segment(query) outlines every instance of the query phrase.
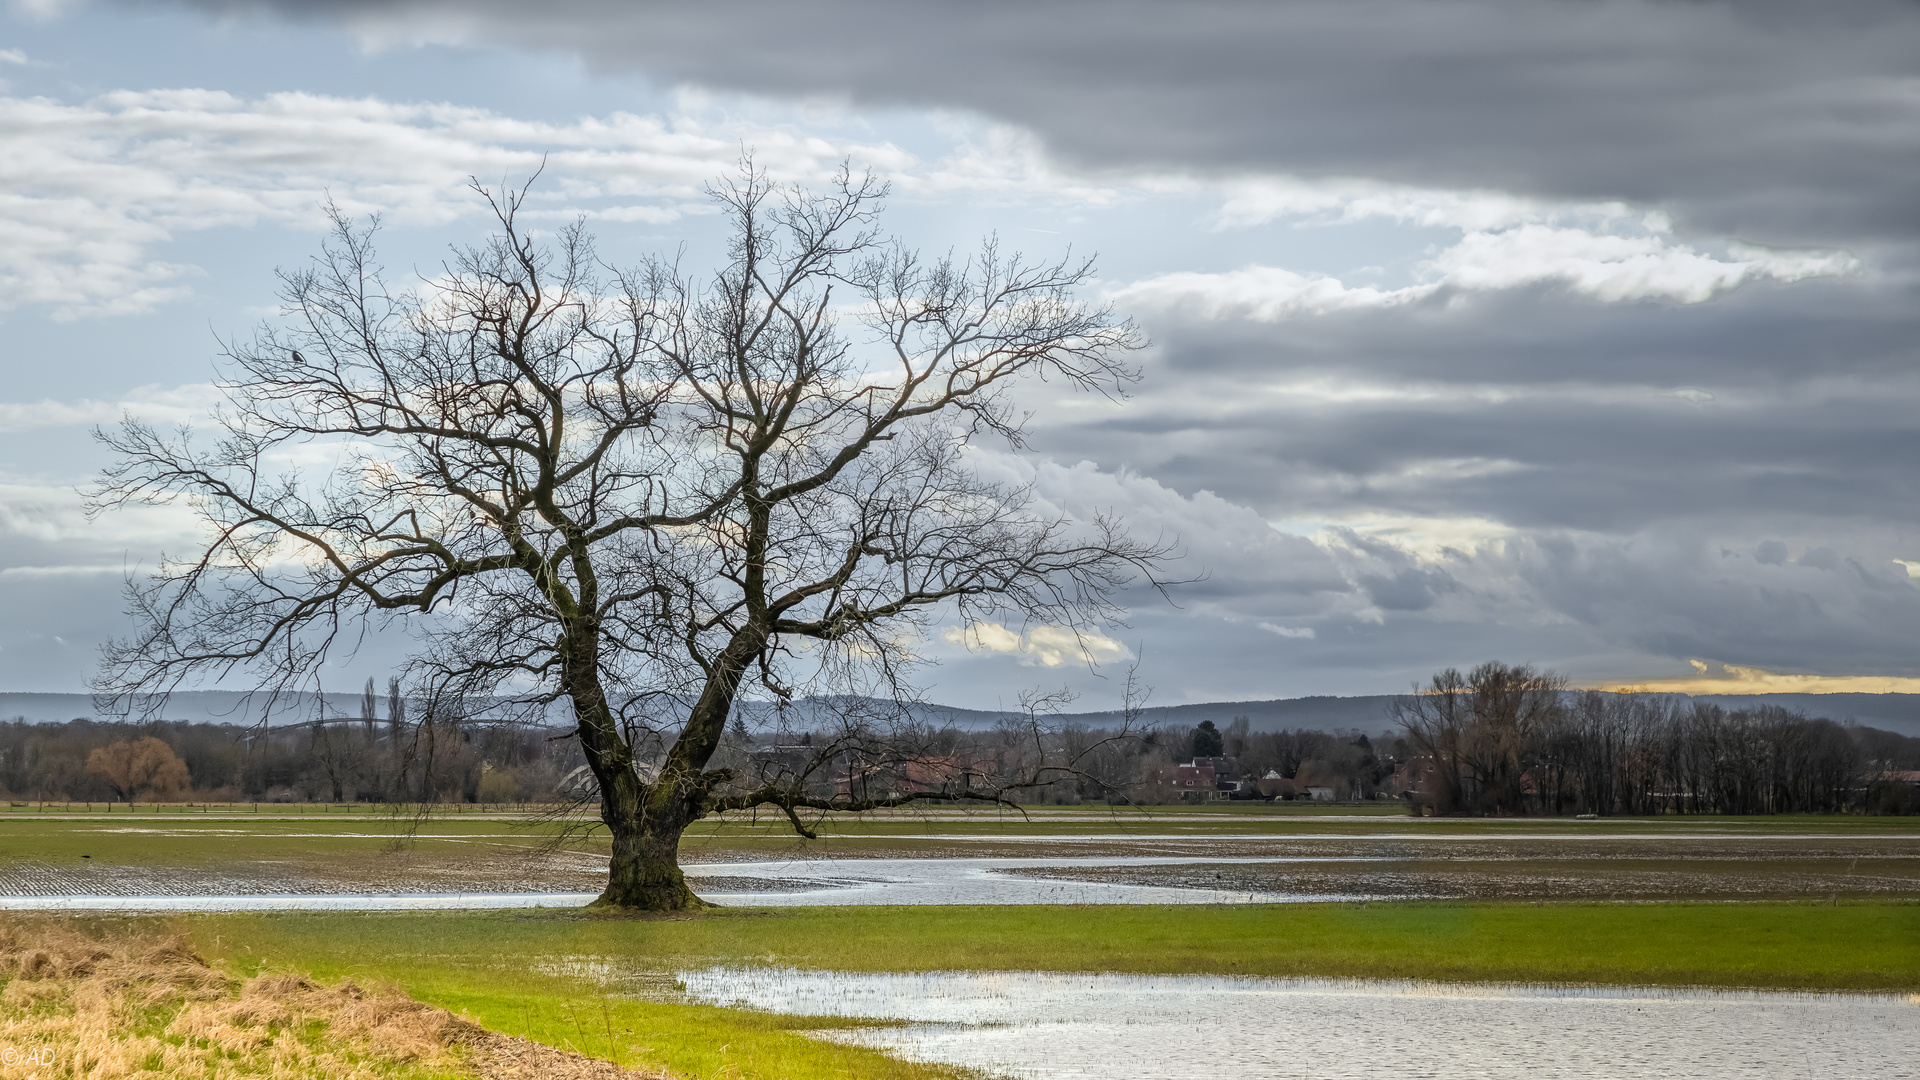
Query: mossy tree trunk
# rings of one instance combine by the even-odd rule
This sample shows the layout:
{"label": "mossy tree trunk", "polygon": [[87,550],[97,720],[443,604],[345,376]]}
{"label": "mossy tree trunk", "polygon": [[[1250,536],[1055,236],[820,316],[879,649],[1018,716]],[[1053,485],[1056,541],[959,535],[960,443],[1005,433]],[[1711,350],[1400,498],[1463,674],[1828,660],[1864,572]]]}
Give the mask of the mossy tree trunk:
{"label": "mossy tree trunk", "polygon": [[[622,736],[592,666],[569,676],[582,744],[601,791],[600,814],[612,840],[608,884],[593,907],[647,911],[675,911],[712,907],[692,892],[678,863],[678,845],[686,827],[708,814],[714,789],[732,780],[731,772],[704,770],[718,746],[745,668],[764,646],[766,634],[750,628],[735,635],[712,668],[702,694],[654,780],[643,781],[635,768],[629,741]],[[590,655],[596,642],[586,641],[565,653]]]}

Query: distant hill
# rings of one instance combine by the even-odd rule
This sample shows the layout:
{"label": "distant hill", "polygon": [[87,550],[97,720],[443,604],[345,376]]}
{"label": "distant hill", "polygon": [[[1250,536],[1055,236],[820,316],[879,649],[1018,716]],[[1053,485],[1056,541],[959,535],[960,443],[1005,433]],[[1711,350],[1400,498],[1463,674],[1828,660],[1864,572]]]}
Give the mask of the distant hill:
{"label": "distant hill", "polygon": [[1835,720],[1854,720],[1864,725],[1920,738],[1920,694],[1888,694],[1847,693],[1817,694],[1775,693],[1752,695],[1695,695],[1694,700],[1712,702],[1731,709],[1770,705],[1780,706]]}
{"label": "distant hill", "polygon": [[[1221,702],[1149,707],[1141,711],[1140,722],[1143,726],[1187,730],[1208,719],[1223,729],[1237,717],[1247,716],[1251,731],[1272,731],[1290,728],[1333,730],[1359,729],[1371,733],[1391,727],[1386,714],[1392,695],[1344,697],[1322,696],[1253,701]],[[1122,719],[1119,711],[1072,714],[1064,719],[1095,726],[1117,726]]]}
{"label": "distant hill", "polygon": [[[1258,701],[1220,702],[1149,708],[1141,713],[1144,725],[1188,729],[1207,719],[1222,727],[1241,715],[1249,718],[1252,731],[1270,731],[1284,728],[1355,729],[1371,732],[1390,727],[1386,712],[1395,695],[1344,697],[1310,697]],[[1920,738],[1920,695],[1847,693],[1827,694],[1778,693],[1749,695],[1693,695],[1691,700],[1714,703],[1730,709],[1775,705],[1838,721],[1852,720],[1864,725]],[[1095,726],[1111,726],[1119,722],[1119,712],[1077,714],[1068,718]]]}
{"label": "distant hill", "polygon": [[[231,723],[247,725],[258,723],[265,699],[231,691],[184,691],[171,695],[162,710],[163,719],[190,722]],[[73,719],[114,719],[95,707],[92,696],[85,694],[0,692],[0,722],[21,719],[36,722],[62,722]],[[272,714],[272,723],[292,723],[316,718],[314,696],[305,694],[281,701]],[[328,717],[357,716],[362,712],[360,693],[329,693],[324,695]],[[385,695],[381,694],[381,712],[384,717]]]}
{"label": "distant hill", "polygon": [[[1158,706],[1144,709],[1140,720],[1144,726],[1187,731],[1207,719],[1222,727],[1246,715],[1254,732],[1296,728],[1377,732],[1391,727],[1386,715],[1392,694],[1348,697],[1314,696],[1299,698]],[[1782,693],[1757,695],[1697,695],[1694,699],[1733,708],[1773,705],[1920,737],[1920,694],[1800,694]],[[258,722],[260,702],[249,704],[239,692],[197,691],[174,694],[162,711],[165,719],[194,722],[252,724]],[[38,723],[101,717],[88,694],[0,693],[0,721],[19,718]],[[922,722],[971,730],[989,729],[1016,713],[923,704],[912,709]],[[314,719],[316,702],[304,695],[288,702],[271,717],[275,725]],[[325,695],[327,716],[351,717],[360,715],[360,694],[330,693]],[[1056,719],[1099,727],[1115,727],[1122,719],[1118,710],[1067,714]],[[794,705],[801,726],[808,713],[831,711],[831,701],[803,699]],[[766,702],[743,702],[742,711],[763,714],[772,710]],[[384,694],[378,710],[384,718]]]}

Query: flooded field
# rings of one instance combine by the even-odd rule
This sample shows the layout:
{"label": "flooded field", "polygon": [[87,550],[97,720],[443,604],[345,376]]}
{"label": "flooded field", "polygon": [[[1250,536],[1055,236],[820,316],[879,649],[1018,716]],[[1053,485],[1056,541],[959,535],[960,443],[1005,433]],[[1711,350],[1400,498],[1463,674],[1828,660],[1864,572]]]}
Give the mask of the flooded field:
{"label": "flooded field", "polygon": [[[1910,1047],[1920,1044],[1920,999],[1905,994],[1720,992],[1696,987],[1920,988],[1913,922],[1920,898],[1920,823],[1862,819],[1459,822],[1357,815],[1172,814],[1141,819],[1063,813],[1049,822],[956,815],[852,822],[814,842],[736,821],[687,837],[681,859],[696,892],[732,910],[692,919],[600,919],[518,909],[583,907],[606,881],[602,838],[555,845],[552,826],[515,817],[190,819],[0,815],[0,911],[157,912],[156,925],[192,928],[203,948],[238,962],[418,983],[417,994],[481,986],[508,1003],[487,1021],[502,1030],[530,1022],[523,1002],[538,997],[564,1040],[580,1003],[602,1014],[608,1055],[659,1046],[666,1022],[734,1025],[725,1039],[702,1031],[685,1045],[703,1047],[778,1023],[817,1053],[892,1055],[1000,1078],[1188,1078],[1853,1077],[1914,1075]],[[1308,903],[1431,900],[1617,900],[1623,903]],[[1643,904],[1643,900],[1777,900],[1819,903]],[[696,1075],[726,1075],[716,1058]]]}
{"label": "flooded field", "polygon": [[1857,1078],[1913,1075],[1913,1047],[1920,1044],[1920,999],[1912,996],[1594,989],[1193,976],[1083,975],[1034,972],[952,972],[880,975],[715,966],[678,975],[685,996],[693,1001],[796,1015],[873,1017],[908,1024],[821,1032],[818,1036],[878,1047],[911,1059],[957,1064],[1004,1077],[1197,1080],[1227,1075],[1328,1080],[1446,1077],[1527,1080],[1542,1078]]}
{"label": "flooded field", "polygon": [[[1840,820],[1827,831],[1705,821],[1468,823],[1334,818],[1285,822],[1285,831],[1249,833],[1246,818],[1188,816],[1153,822],[1159,831],[1042,831],[1025,822],[1019,830],[942,831],[939,822],[810,842],[770,833],[696,835],[683,844],[683,864],[697,893],[722,904],[756,906],[914,904],[1258,903],[1325,900],[1920,898],[1920,832]],[[143,822],[0,819],[0,908],[111,908],[248,910],[274,906],[344,908],[575,906],[604,885],[606,859],[595,843],[554,849],[549,832],[515,820],[458,820],[404,831],[373,821]]]}

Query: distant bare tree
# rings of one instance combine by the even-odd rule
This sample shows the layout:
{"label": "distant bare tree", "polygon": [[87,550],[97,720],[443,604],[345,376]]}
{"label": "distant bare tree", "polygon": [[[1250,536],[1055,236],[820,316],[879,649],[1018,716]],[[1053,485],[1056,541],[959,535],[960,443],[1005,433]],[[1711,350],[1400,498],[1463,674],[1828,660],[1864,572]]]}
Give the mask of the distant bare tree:
{"label": "distant bare tree", "polygon": [[1438,790],[1432,793],[1437,813],[1522,813],[1529,804],[1528,784],[1543,735],[1560,723],[1565,680],[1554,673],[1537,671],[1527,666],[1488,662],[1465,674],[1450,668],[1436,674],[1426,687],[1416,687],[1414,694],[1395,699],[1388,715],[1402,726],[1417,751],[1432,760]]}
{"label": "distant bare tree", "polygon": [[331,725],[323,721],[311,724],[309,731],[309,758],[326,781],[331,802],[345,802],[347,785],[364,757],[343,725]]}
{"label": "distant bare tree", "polygon": [[147,736],[123,740],[93,750],[88,757],[87,770],[100,777],[119,798],[131,804],[139,797],[154,793],[168,794],[187,789],[191,782],[187,767],[170,746],[159,738]]}
{"label": "distant bare tree", "polygon": [[[700,816],[745,807],[849,812],[931,798],[996,798],[1058,778],[1041,767],[989,778],[955,768],[905,789],[850,783],[841,791],[710,767],[743,686],[786,700],[804,690],[903,699],[919,623],[937,610],[965,620],[1008,618],[1084,629],[1114,614],[1112,591],[1141,573],[1154,580],[1166,548],[1131,540],[1113,520],[1073,522],[1041,512],[1025,489],[984,479],[970,467],[969,439],[986,431],[1018,444],[1022,419],[1005,390],[1025,375],[1115,394],[1136,376],[1123,360],[1142,341],[1133,327],[1071,295],[1093,272],[1091,262],[1031,263],[988,242],[971,260],[921,259],[876,230],[883,186],[843,172],[823,195],[776,187],[750,165],[711,193],[732,226],[726,264],[703,285],[657,258],[627,272],[606,271],[578,225],[537,244],[516,221],[526,192],[489,195],[500,231],[411,292],[387,286],[366,229],[336,213],[334,235],[312,267],[283,275],[286,323],[232,348],[220,439],[208,446],[131,421],[102,437],[120,459],[94,494],[94,508],[185,499],[206,517],[208,546],[129,591],[138,633],[107,648],[99,689],[119,696],[168,691],[188,679],[245,672],[276,693],[308,687],[328,655],[369,621],[429,620],[433,630],[409,671],[434,725],[438,700],[566,706],[597,786],[613,857],[603,905],[661,910],[698,906],[676,863],[681,831]],[[898,712],[848,721],[842,754],[896,762],[921,753],[880,739]],[[296,461],[330,461],[313,480]]]}
{"label": "distant bare tree", "polygon": [[1714,813],[1719,814],[1826,813],[1874,804],[1869,788],[1876,773],[1867,748],[1885,735],[1771,705],[1734,710],[1676,695],[1588,691],[1575,695],[1552,673],[1494,662],[1464,674],[1449,668],[1391,707],[1415,750],[1429,762],[1424,793],[1437,813],[1562,813],[1569,809],[1596,814]]}

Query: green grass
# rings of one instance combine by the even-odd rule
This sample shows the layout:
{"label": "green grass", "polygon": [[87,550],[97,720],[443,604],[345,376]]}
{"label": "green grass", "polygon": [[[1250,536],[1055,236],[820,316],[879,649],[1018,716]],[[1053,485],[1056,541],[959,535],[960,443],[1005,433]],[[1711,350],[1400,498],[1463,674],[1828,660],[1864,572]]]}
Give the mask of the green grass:
{"label": "green grass", "polygon": [[473,971],[511,957],[596,956],[636,970],[664,971],[716,963],[747,963],[854,971],[901,971],[1022,969],[1527,982],[1920,991],[1920,903],[1851,902],[1838,905],[1804,903],[1515,905],[1430,903],[1203,906],[802,908],[723,911],[689,918],[612,920],[569,912],[503,913],[221,915],[192,917],[186,924],[197,941],[215,941],[221,955],[259,957],[273,963],[367,965],[402,973],[419,961]]}
{"label": "green grass", "polygon": [[[89,920],[184,931],[208,959],[242,976],[269,970],[395,986],[420,1000],[466,1014],[492,1029],[636,1066],[664,1066],[681,1075],[776,1080],[853,1076],[923,1080],[963,1075],[949,1067],[906,1063],[875,1051],[810,1039],[804,1032],[854,1023],[680,1004],[635,991],[654,976],[715,964],[744,964],[867,972],[951,970],[1051,970],[1477,981],[1899,991],[1920,991],[1920,903],[1545,905],[1401,903],[1201,907],[897,907],[733,910],[674,918],[609,918],[569,911],[233,914]],[[569,964],[595,964],[605,977],[569,974]]]}
{"label": "green grass", "polygon": [[[1110,810],[1104,807],[1035,808],[1036,821],[1005,813],[940,811],[921,816],[826,817],[820,824],[821,840],[801,843],[782,816],[736,814],[697,823],[686,835],[682,851],[691,859],[726,852],[866,853],[881,845],[897,850],[958,851],[949,840],[967,843],[1001,837],[1114,835],[1140,838],[1245,837],[1327,838],[1414,834],[1424,836],[1493,836],[1630,834],[1652,837],[1680,833],[1777,836],[1912,837],[1920,833],[1920,819],[1839,816],[1618,818],[1584,822],[1567,819],[1419,819],[1387,815],[1355,820],[1347,813],[1314,813],[1319,807],[1230,806]],[[369,861],[398,846],[415,853],[456,857],[476,854],[475,842],[530,847],[544,842],[556,825],[515,816],[436,813],[425,819],[382,813],[274,814],[0,815],[0,870],[9,859],[78,860],[85,854],[98,863],[140,866],[203,866],[246,859],[303,858]],[[571,846],[605,853],[604,832]]]}
{"label": "green grass", "polygon": [[410,830],[408,822],[376,817],[299,820],[229,818],[136,821],[123,818],[0,820],[0,867],[7,858],[58,860],[82,857],[129,865],[188,865],[272,856],[372,856],[400,842],[411,849],[457,849],[462,841],[482,840],[494,843],[536,845],[545,841],[548,830],[518,821],[434,818]]}
{"label": "green grass", "polygon": [[[956,1067],[907,1062],[874,1050],[810,1038],[805,1032],[838,1027],[872,1026],[873,1021],[783,1015],[636,999],[599,984],[569,979],[544,965],[602,940],[592,935],[628,925],[570,915],[436,914],[394,916],[205,916],[179,922],[207,957],[241,975],[293,970],[328,982],[348,977],[362,983],[392,984],[419,1000],[464,1014],[491,1029],[635,1067],[664,1067],[679,1075],[764,1080],[853,1077],[881,1080],[959,1080],[972,1074]],[[589,940],[576,940],[573,931],[587,931]]]}
{"label": "green grass", "polygon": [[[1439,980],[1899,991],[1920,990],[1920,904],[1785,904],[1504,905],[1411,903],[1288,905],[1263,907],[1047,907],[831,908],[728,911],[681,918],[623,919],[554,912],[212,915],[170,920],[213,959],[244,975],[268,969],[395,984],[420,1000],[468,1014],[492,1029],[627,1063],[665,1066],[680,1074],[782,1080],[824,1077],[934,1078],[960,1075],[949,1068],[904,1063],[877,1052],[810,1039],[801,1032],[852,1023],[635,999],[633,977],[723,963],[869,972],[1022,969]],[[568,960],[603,963],[615,978],[569,978],[553,964]]]}
{"label": "green grass", "polygon": [[[637,998],[618,985],[568,978],[546,966],[555,958],[587,957],[629,973],[665,973],[715,964],[758,964],[852,971],[1045,970],[1853,990],[1920,991],[1920,904],[1895,902],[1679,904],[1378,903],[1211,907],[948,907],[725,910],[692,918],[616,919],[569,911],[230,914],[133,921],[178,925],[208,957],[242,975],[269,969],[392,983],[423,1001],[464,1012],[494,1029],[634,1065],[667,1065],[680,1074],[745,1080],[842,1076],[933,1078],[960,1074],[809,1038],[805,1030],[845,1025],[845,1020],[778,1016]],[[828,819],[822,840],[802,845],[781,819],[736,815],[697,824],[682,849],[691,858],[731,851],[858,854],[886,849],[969,852],[994,837],[1119,835],[1160,839],[1269,836],[1299,838],[1399,834],[1479,836],[1630,834],[1823,835],[1904,843],[1920,833],[1920,819],[1843,817],[1437,820],[1384,815],[1352,820],[1363,807],[1232,806],[1155,809],[1034,808],[1035,816],[953,811]],[[408,831],[409,819],[365,812],[200,814],[143,808],[138,814],[0,815],[0,870],[10,859],[209,867],[249,860],[375,865]],[[406,848],[436,859],[537,842],[546,829],[513,815],[437,814],[416,826]],[[1761,869],[1778,874],[1792,867],[1776,860]]]}
{"label": "green grass", "polygon": [[433,968],[412,975],[402,984],[416,998],[469,1016],[490,1029],[616,1062],[626,1067],[650,1066],[693,1077],[728,1077],[743,1080],[805,1080],[816,1077],[859,1077],[877,1080],[944,1080],[969,1076],[969,1071],[947,1066],[906,1062],[872,1049],[842,1045],[807,1036],[806,1032],[838,1027],[872,1026],[872,1022],[839,1018],[788,1016],[714,1007],[662,1004],[596,993],[550,981]]}

